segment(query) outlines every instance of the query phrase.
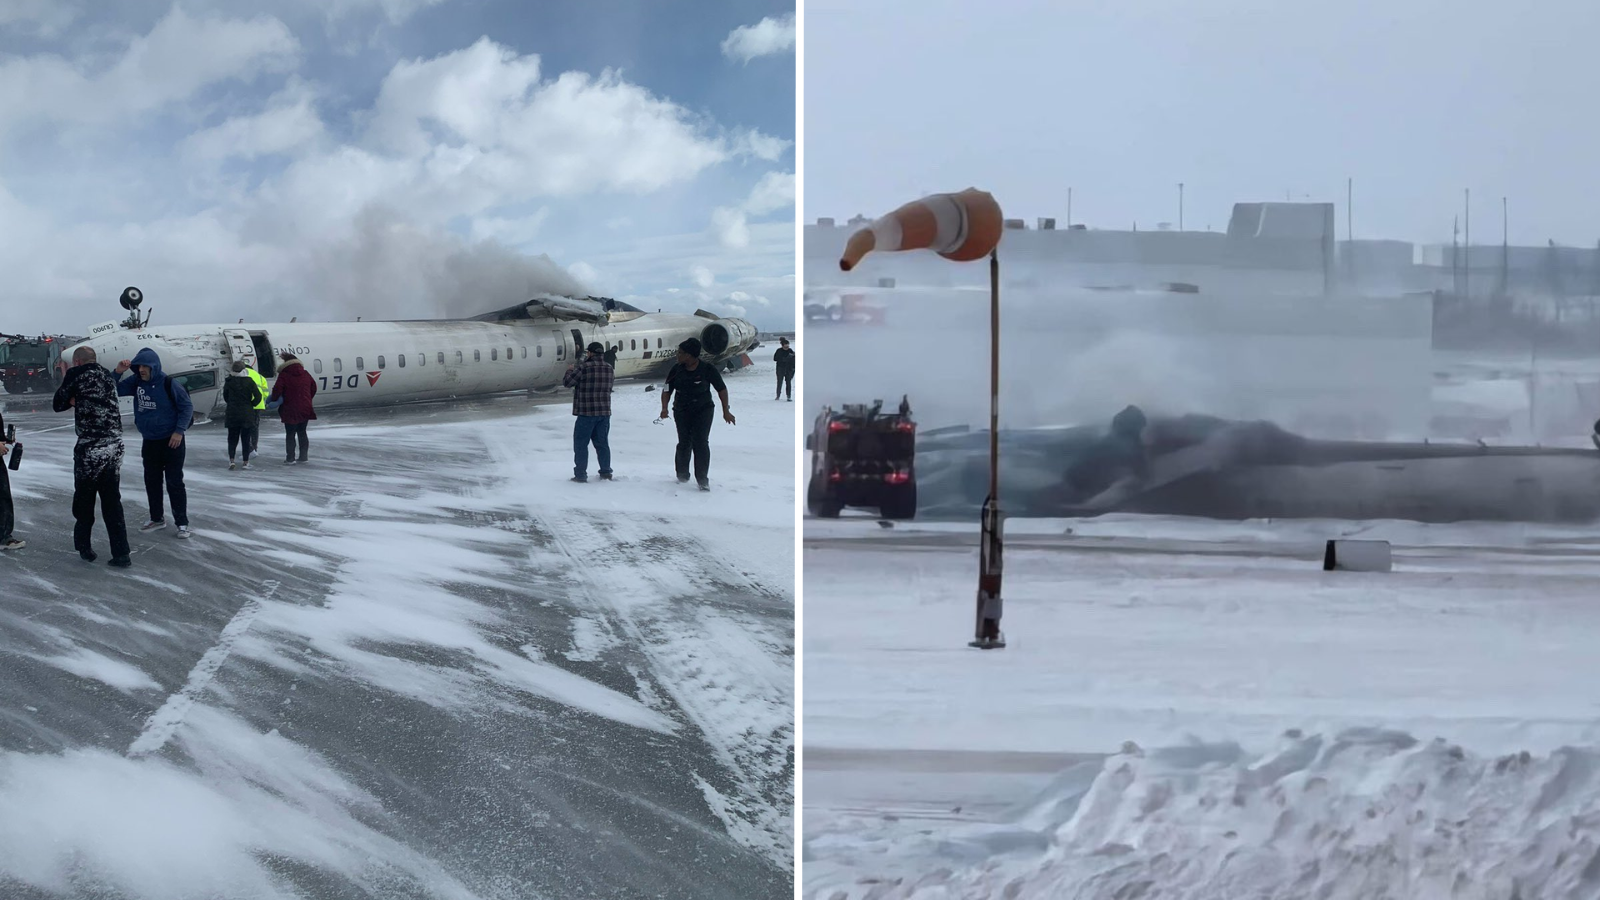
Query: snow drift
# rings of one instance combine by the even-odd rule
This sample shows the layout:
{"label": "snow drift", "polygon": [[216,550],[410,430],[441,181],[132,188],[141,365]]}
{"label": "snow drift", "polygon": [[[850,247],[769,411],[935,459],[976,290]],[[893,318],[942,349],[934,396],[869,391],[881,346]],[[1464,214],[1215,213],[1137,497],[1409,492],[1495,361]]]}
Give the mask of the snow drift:
{"label": "snow drift", "polygon": [[[1443,741],[1424,743],[1402,733],[1356,728],[1330,737],[1287,732],[1275,750],[1255,758],[1233,744],[1194,744],[1146,753],[1130,743],[1095,771],[1067,770],[1033,802],[1010,811],[1004,824],[961,827],[890,847],[840,832],[807,841],[807,868],[824,876],[806,886],[805,897],[826,900],[997,898],[1216,898],[1315,897],[1330,900],[1392,898],[1600,898],[1600,750],[1563,748],[1540,758],[1523,753],[1493,758],[1478,757]],[[868,869],[916,872],[912,875],[872,875]]]}

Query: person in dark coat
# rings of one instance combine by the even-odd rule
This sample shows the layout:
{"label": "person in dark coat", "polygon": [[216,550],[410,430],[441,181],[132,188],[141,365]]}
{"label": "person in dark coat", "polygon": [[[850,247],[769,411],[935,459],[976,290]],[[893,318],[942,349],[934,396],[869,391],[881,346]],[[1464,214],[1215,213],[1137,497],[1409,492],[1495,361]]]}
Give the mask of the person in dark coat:
{"label": "person in dark coat", "polygon": [[689,338],[679,345],[675,364],[666,376],[662,399],[661,419],[667,418],[669,401],[673,403],[672,416],[677,427],[678,439],[675,455],[675,470],[680,483],[689,481],[692,455],[695,477],[701,491],[710,491],[708,474],[710,461],[709,436],[714,418],[715,404],[712,398],[713,389],[721,402],[724,420],[731,425],[737,422],[730,409],[725,383],[715,366],[700,359],[702,345],[698,339]]}
{"label": "person in dark coat", "polygon": [[223,397],[226,403],[225,422],[227,430],[229,469],[234,470],[236,449],[243,440],[243,468],[249,470],[259,428],[259,405],[264,399],[244,360],[236,360],[232,366],[232,374],[224,382]]}
{"label": "person in dark coat", "polygon": [[5,429],[3,415],[0,415],[0,551],[7,551],[21,549],[26,546],[26,542],[16,538],[13,533],[15,519],[13,502],[10,490],[8,462],[12,447],[4,441]]}
{"label": "person in dark coat", "polygon": [[[317,389],[315,380],[296,357],[286,351],[281,354],[282,363],[267,402],[282,401],[277,411],[286,431],[286,464],[304,463],[307,459],[309,441],[306,430],[308,422],[317,418],[312,403]],[[298,459],[295,451],[298,441]]]}
{"label": "person in dark coat", "polygon": [[92,548],[95,502],[98,497],[111,548],[110,566],[122,567],[131,566],[130,549],[120,491],[120,468],[125,450],[116,378],[98,362],[94,349],[84,346],[74,351],[72,362],[53,398],[54,412],[73,410],[77,438],[74,448],[74,489],[72,508],[75,521],[74,546],[82,559],[92,562],[98,557]]}
{"label": "person in dark coat", "polygon": [[787,388],[788,400],[792,403],[792,382],[796,365],[796,354],[789,346],[788,338],[779,338],[780,347],[774,354],[773,358],[777,367],[777,392],[774,400],[780,400]]}

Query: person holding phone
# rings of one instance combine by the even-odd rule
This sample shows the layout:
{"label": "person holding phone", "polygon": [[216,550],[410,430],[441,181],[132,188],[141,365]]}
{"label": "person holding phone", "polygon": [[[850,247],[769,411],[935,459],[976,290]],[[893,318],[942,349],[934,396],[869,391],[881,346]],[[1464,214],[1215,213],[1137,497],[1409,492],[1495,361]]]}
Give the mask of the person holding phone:
{"label": "person holding phone", "polygon": [[67,371],[53,399],[54,412],[73,410],[77,438],[74,448],[74,489],[72,508],[75,521],[74,546],[83,560],[93,562],[97,557],[91,545],[95,516],[95,504],[98,497],[111,548],[110,565],[121,568],[131,566],[130,550],[120,489],[120,468],[125,452],[116,378],[98,361],[94,350],[84,345],[73,352],[73,367]]}

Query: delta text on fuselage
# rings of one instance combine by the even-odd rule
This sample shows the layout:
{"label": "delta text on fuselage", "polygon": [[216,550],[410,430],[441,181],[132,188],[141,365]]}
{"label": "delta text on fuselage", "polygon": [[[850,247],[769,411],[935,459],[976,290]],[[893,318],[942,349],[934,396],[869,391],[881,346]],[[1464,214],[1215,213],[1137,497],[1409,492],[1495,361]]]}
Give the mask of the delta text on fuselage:
{"label": "delta text on fuselage", "polygon": [[94,348],[100,362],[110,368],[148,346],[160,356],[163,370],[188,389],[197,413],[214,416],[224,405],[220,391],[234,361],[243,360],[270,381],[276,377],[280,352],[291,352],[317,381],[317,407],[368,406],[457,398],[522,390],[542,391],[558,387],[568,366],[594,341],[616,349],[616,378],[660,378],[674,363],[678,344],[691,337],[702,341],[702,359],[716,366],[739,360],[757,344],[755,327],[743,319],[719,317],[700,309],[695,314],[647,313],[620,301],[603,298],[541,297],[501,310],[466,319],[353,322],[152,326],[136,312],[143,296],[132,287],[122,297],[130,318],[93,325],[86,339],[65,353],[84,345]]}

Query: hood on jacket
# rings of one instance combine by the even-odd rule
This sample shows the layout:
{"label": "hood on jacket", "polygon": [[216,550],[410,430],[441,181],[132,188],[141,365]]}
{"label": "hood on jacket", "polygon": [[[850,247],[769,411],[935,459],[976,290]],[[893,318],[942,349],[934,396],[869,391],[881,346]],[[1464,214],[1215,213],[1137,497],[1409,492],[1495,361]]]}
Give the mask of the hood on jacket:
{"label": "hood on jacket", "polygon": [[152,348],[147,347],[140,349],[130,362],[131,367],[148,366],[151,370],[151,382],[153,383],[160,380],[162,375],[161,362],[158,354]]}

